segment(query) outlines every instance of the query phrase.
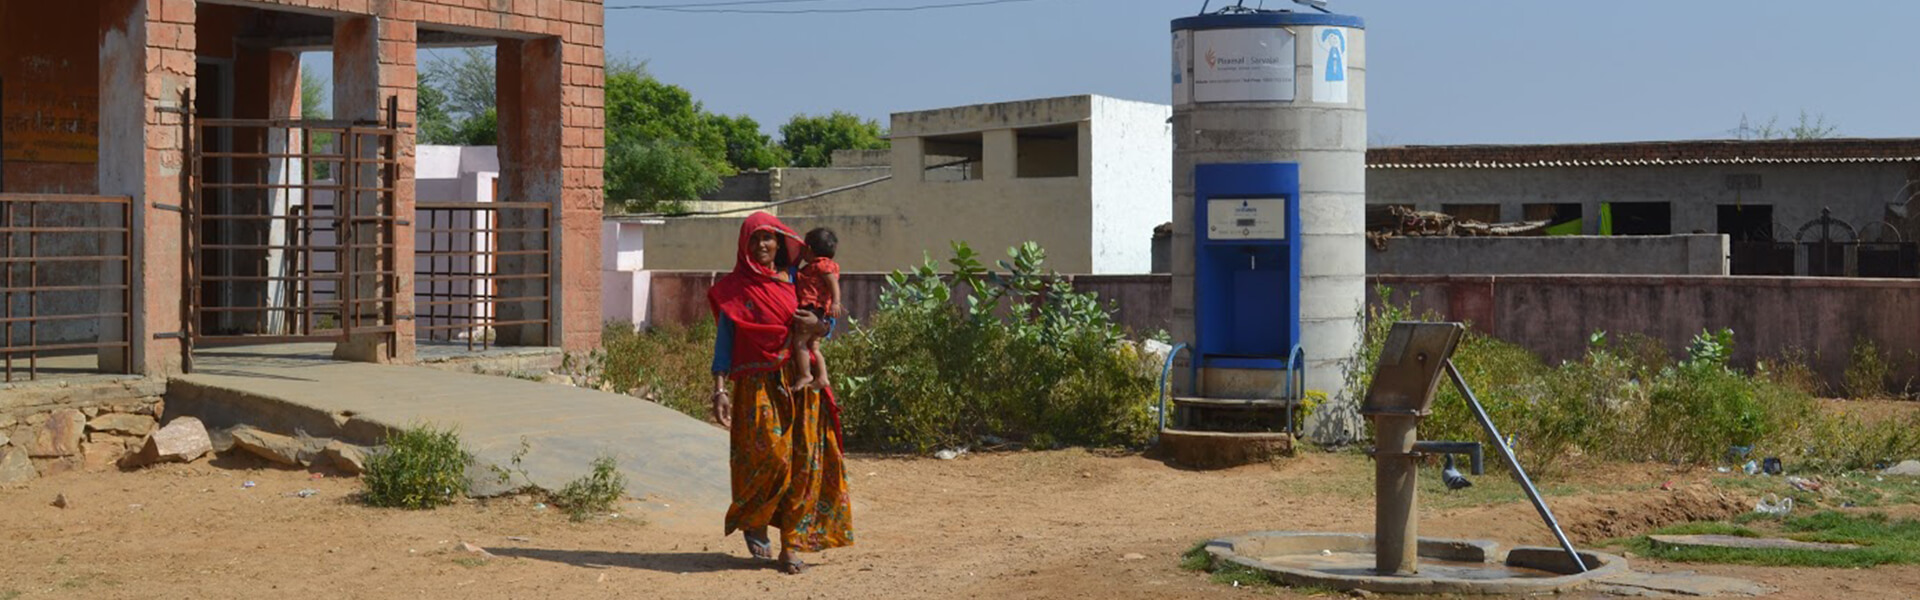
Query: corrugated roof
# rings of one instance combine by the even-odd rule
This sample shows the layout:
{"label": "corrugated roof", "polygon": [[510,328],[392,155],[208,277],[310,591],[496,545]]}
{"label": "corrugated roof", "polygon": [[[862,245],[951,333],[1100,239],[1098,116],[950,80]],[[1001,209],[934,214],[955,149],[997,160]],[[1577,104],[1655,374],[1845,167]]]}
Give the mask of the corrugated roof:
{"label": "corrugated roof", "polygon": [[1734,164],[1865,163],[1920,162],[1920,138],[1847,138],[1816,140],[1717,140],[1574,144],[1512,145],[1403,146],[1368,149],[1367,168],[1390,169],[1530,168]]}

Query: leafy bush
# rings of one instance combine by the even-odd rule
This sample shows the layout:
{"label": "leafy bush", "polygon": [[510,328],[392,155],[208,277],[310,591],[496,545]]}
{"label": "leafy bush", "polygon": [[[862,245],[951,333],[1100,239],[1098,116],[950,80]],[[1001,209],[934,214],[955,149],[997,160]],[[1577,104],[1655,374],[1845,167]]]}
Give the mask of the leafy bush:
{"label": "leafy bush", "polygon": [[426,424],[394,433],[388,437],[384,448],[375,451],[368,457],[362,478],[364,487],[363,501],[373,506],[415,509],[428,509],[447,504],[467,493],[468,485],[465,472],[471,456],[463,447],[456,431],[450,429],[441,431]]}
{"label": "leafy bush", "polygon": [[572,481],[551,496],[551,501],[555,506],[568,512],[571,518],[576,521],[584,520],[595,513],[611,511],[618,500],[624,495],[627,482],[625,475],[618,471],[617,458],[603,455],[593,461],[590,473]]}
{"label": "leafy bush", "polygon": [[1825,471],[1843,471],[1884,467],[1902,460],[1920,457],[1920,413],[1906,419],[1869,422],[1855,415],[1837,414],[1824,414],[1802,423],[1788,445],[1787,456],[1795,458],[1800,468]]}
{"label": "leafy bush", "polygon": [[[1703,332],[1690,342],[1686,358],[1673,362],[1657,342],[1639,335],[1612,341],[1604,332],[1590,336],[1588,350],[1582,358],[1550,366],[1524,349],[1470,329],[1452,359],[1484,408],[1513,445],[1517,457],[1531,471],[1550,475],[1578,457],[1706,463],[1723,458],[1731,446],[1750,446],[1782,456],[1796,450],[1814,462],[1838,464],[1860,463],[1856,455],[1879,455],[1906,447],[1905,439],[1893,435],[1893,429],[1858,442],[1807,446],[1809,428],[1824,423],[1811,394],[1786,380],[1807,375],[1804,367],[1787,368],[1777,365],[1756,375],[1740,372],[1728,364],[1734,345],[1733,331]],[[1443,383],[1429,416],[1421,424],[1423,439],[1487,440],[1484,432],[1457,391]],[[1349,375],[1358,392],[1371,382],[1371,370],[1393,321],[1412,319],[1408,304],[1394,302],[1391,290],[1379,289],[1382,305],[1369,310],[1359,368]]]}
{"label": "leafy bush", "polygon": [[1795,425],[1815,416],[1817,406],[1811,397],[1796,389],[1736,371],[1726,363],[1732,350],[1732,332],[1724,330],[1716,333],[1702,332],[1690,346],[1688,359],[1663,370],[1654,383],[1648,406],[1648,423],[1638,439],[1644,443],[1647,455],[1660,460],[1703,463],[1724,456],[1730,447],[1779,446],[1783,435],[1791,432]]}
{"label": "leafy bush", "polygon": [[1158,364],[1123,338],[1122,331],[1094,295],[1075,292],[1065,280],[1043,270],[1044,251],[1032,242],[1010,249],[998,272],[988,270],[969,246],[955,242],[951,277],[943,277],[931,259],[908,273],[893,272],[882,295],[880,311],[868,322],[823,348],[836,366],[835,384],[845,406],[845,426],[852,444],[869,448],[923,452],[944,447],[968,446],[989,435],[1035,445],[1139,445],[1151,432],[1150,410]]}
{"label": "leafy bush", "polygon": [[1879,349],[1872,340],[1865,338],[1858,338],[1851,350],[1849,364],[1844,373],[1844,380],[1847,394],[1855,399],[1877,399],[1889,397],[1889,383],[1892,377],[1893,366],[1891,357]]}
{"label": "leafy bush", "polygon": [[603,329],[602,345],[588,359],[591,380],[599,382],[599,387],[644,398],[703,420],[708,418],[708,397],[713,381],[710,372],[715,326],[711,319],[702,319],[690,326],[661,326],[638,332],[627,322],[609,322]]}

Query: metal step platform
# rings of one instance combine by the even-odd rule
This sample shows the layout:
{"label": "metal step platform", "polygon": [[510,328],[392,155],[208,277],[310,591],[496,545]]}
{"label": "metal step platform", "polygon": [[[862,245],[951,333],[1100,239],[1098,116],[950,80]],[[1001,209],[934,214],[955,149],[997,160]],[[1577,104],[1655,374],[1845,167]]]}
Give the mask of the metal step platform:
{"label": "metal step platform", "polygon": [[1160,399],[1158,407],[1160,421],[1157,448],[1175,463],[1191,468],[1222,468],[1263,461],[1291,454],[1296,440],[1306,394],[1304,351],[1298,345],[1293,348],[1281,371],[1287,384],[1279,397],[1207,397],[1197,386],[1197,369],[1191,363],[1186,394],[1173,395],[1168,388],[1173,363],[1182,350],[1191,350],[1187,344],[1178,344],[1168,353],[1159,382]]}

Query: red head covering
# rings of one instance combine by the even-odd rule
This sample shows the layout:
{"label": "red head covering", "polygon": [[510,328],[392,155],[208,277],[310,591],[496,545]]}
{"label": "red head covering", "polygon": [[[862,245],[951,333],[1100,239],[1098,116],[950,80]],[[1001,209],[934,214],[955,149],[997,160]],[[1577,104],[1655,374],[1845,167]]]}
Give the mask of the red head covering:
{"label": "red head covering", "polygon": [[774,233],[789,261],[797,260],[800,238],[771,214],[756,211],[746,219],[740,231],[735,265],[731,273],[721,278],[708,292],[708,298],[716,318],[723,316],[732,320],[734,327],[734,344],[730,374],[734,377],[779,368],[787,355],[787,340],[790,320],[797,309],[797,300],[791,283],[777,279],[778,272],[774,266],[755,263],[752,259],[750,245],[753,234],[763,231]]}

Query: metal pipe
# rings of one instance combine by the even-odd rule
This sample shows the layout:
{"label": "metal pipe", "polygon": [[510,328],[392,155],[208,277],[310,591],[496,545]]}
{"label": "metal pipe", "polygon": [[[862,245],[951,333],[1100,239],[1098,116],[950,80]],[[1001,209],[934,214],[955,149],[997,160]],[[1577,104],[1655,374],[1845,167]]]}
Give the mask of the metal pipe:
{"label": "metal pipe", "polygon": [[1169,352],[1164,362],[1163,367],[1156,390],[1160,393],[1160,398],[1158,416],[1159,423],[1154,435],[1154,443],[1158,443],[1160,432],[1166,430],[1166,416],[1168,393],[1167,389],[1169,374],[1176,357],[1181,350],[1188,349],[1187,344],[1181,343],[1175,345]]}
{"label": "metal pipe", "polygon": [[1474,415],[1492,439],[1495,446],[1512,470],[1515,479],[1523,488],[1530,500],[1574,565],[1581,572],[1586,572],[1588,568],[1562,529],[1508,445],[1467,384],[1449,358],[1444,365],[1449,378],[1465,398]]}
{"label": "metal pipe", "polygon": [[1383,575],[1409,575],[1417,573],[1418,521],[1415,511],[1417,507],[1417,468],[1414,450],[1420,416],[1413,414],[1374,414],[1376,444],[1374,456],[1376,468],[1376,514],[1375,537],[1376,573]]}
{"label": "metal pipe", "polygon": [[1446,441],[1420,440],[1415,443],[1414,450],[1421,453],[1448,454],[1464,454],[1469,456],[1471,475],[1484,475],[1484,457],[1483,446],[1478,442]]}

